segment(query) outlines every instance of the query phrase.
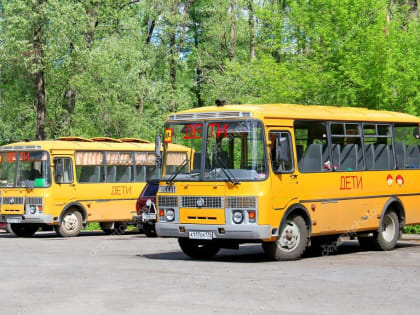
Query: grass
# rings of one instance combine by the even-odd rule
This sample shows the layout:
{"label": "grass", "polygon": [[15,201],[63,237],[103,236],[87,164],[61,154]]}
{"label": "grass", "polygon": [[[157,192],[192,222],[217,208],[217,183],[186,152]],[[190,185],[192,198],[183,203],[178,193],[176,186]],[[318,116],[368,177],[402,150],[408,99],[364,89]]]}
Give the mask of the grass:
{"label": "grass", "polygon": [[[100,231],[102,230],[99,223],[97,222],[89,222],[87,226],[82,230],[85,231]],[[136,227],[132,225],[127,225],[126,231],[130,232],[131,231],[137,231],[137,227]]]}
{"label": "grass", "polygon": [[410,234],[420,234],[420,225],[415,225],[413,226],[408,226],[404,227],[403,233]]}

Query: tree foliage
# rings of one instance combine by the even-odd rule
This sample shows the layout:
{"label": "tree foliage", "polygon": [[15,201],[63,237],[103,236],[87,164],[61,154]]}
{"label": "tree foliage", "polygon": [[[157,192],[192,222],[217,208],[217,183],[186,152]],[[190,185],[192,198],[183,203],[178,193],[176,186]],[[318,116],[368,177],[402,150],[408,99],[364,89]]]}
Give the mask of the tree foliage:
{"label": "tree foliage", "polygon": [[292,103],[354,106],[401,111],[419,115],[420,55],[418,1],[410,0],[144,0],[0,0],[0,138],[16,140],[26,138],[54,138],[65,135],[153,138],[159,132],[168,113],[188,108],[214,104],[215,99],[224,98],[229,103]]}

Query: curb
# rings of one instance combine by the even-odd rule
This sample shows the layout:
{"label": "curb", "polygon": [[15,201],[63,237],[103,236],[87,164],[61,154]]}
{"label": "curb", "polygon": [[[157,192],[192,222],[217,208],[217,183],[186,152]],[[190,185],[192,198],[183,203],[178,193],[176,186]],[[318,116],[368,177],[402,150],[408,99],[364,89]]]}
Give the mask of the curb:
{"label": "curb", "polygon": [[401,238],[401,240],[413,240],[420,241],[420,234],[403,234]]}

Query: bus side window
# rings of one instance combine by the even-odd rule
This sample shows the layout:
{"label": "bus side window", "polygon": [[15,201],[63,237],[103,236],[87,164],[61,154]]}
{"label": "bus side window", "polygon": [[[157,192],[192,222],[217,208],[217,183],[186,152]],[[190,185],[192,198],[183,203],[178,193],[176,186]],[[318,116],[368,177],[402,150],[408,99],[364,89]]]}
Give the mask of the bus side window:
{"label": "bus side window", "polygon": [[55,182],[59,184],[66,184],[73,183],[73,176],[72,159],[70,158],[54,158],[54,174]]}
{"label": "bus side window", "polygon": [[271,152],[271,156],[272,168],[274,173],[284,173],[293,172],[294,168],[293,159],[292,148],[291,135],[287,132],[270,132],[271,147],[270,148]]}
{"label": "bus side window", "polygon": [[420,169],[420,151],[419,144],[420,146],[419,126],[414,124],[394,124],[394,138],[397,169]]}
{"label": "bus side window", "polygon": [[361,133],[360,125],[357,123],[351,123],[331,122],[330,127],[331,139],[332,143],[331,148],[332,155],[333,169],[337,171],[357,171],[364,170],[364,164]]}
{"label": "bus side window", "polygon": [[366,123],[363,124],[364,142],[364,151],[366,156],[367,166],[367,170],[390,170],[395,169],[394,152],[392,151],[396,150],[396,155],[398,160],[400,151],[404,150],[399,143],[394,149],[392,142],[391,124],[380,124]]}
{"label": "bus side window", "polygon": [[322,172],[331,171],[332,167],[328,145],[328,141],[326,123],[318,121],[296,121],[294,126],[296,149],[299,171],[311,173],[316,172]]}

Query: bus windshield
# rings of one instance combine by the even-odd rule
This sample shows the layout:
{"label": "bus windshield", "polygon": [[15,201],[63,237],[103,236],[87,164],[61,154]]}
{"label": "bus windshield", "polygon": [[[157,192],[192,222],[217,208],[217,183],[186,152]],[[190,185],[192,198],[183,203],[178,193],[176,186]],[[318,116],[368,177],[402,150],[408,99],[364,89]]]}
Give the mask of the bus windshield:
{"label": "bus windshield", "polygon": [[[179,124],[168,124],[165,131],[165,146],[164,161],[165,165],[164,180],[199,181],[229,181],[236,183],[243,181],[252,181],[265,179],[267,173],[264,140],[264,129],[258,121],[254,120],[244,121],[216,121]],[[184,146],[191,150],[181,156],[175,155],[168,151],[174,144]]]}
{"label": "bus windshield", "polygon": [[47,153],[42,151],[32,151],[30,152],[6,152],[0,153],[0,187],[46,187],[50,185],[49,161]]}

